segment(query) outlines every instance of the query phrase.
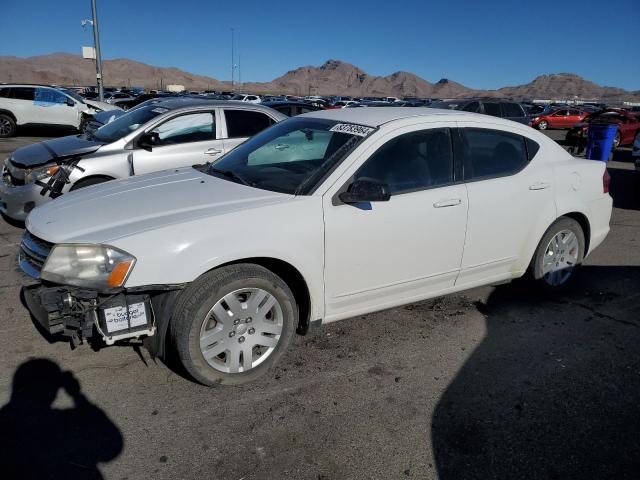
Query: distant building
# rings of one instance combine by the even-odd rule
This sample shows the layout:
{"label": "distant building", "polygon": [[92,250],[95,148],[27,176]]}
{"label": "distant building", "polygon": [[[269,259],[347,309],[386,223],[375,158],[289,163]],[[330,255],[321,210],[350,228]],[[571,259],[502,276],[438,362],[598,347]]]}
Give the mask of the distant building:
{"label": "distant building", "polygon": [[185,89],[184,85],[175,84],[171,84],[166,86],[166,91],[171,92],[183,92]]}

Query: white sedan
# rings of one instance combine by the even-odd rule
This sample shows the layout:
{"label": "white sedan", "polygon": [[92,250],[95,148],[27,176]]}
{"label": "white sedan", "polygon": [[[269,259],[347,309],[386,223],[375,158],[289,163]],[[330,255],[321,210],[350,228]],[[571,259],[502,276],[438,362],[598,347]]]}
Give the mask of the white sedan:
{"label": "white sedan", "polygon": [[315,326],[466,289],[515,279],[527,274],[547,289],[562,288],[572,277],[576,266],[603,241],[609,230],[612,200],[608,192],[609,179],[604,162],[576,159],[540,132],[510,121],[464,112],[386,107],[319,111],[291,118],[258,134],[213,164],[156,173],[86,188],[35,209],[27,219],[20,257],[28,272],[38,271],[38,282],[24,290],[30,310],[48,331],[63,331],[76,342],[93,335],[109,344],[122,339],[142,338],[153,353],[162,356],[172,349],[194,378],[206,385],[243,383],[261,376],[282,357],[294,334]]}

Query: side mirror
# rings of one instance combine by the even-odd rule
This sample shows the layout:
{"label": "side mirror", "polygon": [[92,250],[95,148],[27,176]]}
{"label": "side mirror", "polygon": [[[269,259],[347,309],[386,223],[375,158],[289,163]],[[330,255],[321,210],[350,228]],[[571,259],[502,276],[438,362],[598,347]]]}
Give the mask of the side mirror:
{"label": "side mirror", "polygon": [[65,102],[67,106],[73,107],[74,105],[75,107],[75,101],[72,99],[68,97],[67,97]]}
{"label": "side mirror", "polygon": [[339,199],[343,202],[348,204],[366,202],[385,201],[389,201],[390,197],[389,189],[388,185],[376,181],[371,179],[363,179],[365,178],[356,180],[349,186],[347,191],[339,194]]}
{"label": "side mirror", "polygon": [[156,132],[150,132],[143,134],[140,138],[138,142],[139,147],[148,151],[152,151],[153,147],[157,146],[160,142],[159,134]]}

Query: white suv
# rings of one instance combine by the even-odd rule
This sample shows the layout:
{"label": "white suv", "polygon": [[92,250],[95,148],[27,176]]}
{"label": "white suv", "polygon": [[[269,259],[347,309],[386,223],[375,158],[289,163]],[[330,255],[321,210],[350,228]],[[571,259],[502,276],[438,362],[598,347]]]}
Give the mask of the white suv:
{"label": "white suv", "polygon": [[144,338],[149,349],[160,356],[170,347],[195,379],[207,385],[243,383],[259,377],[282,356],[296,331],[303,332],[312,324],[327,323],[478,286],[504,282],[528,273],[549,290],[564,286],[579,263],[607,236],[612,206],[605,163],[574,158],[542,133],[518,123],[472,113],[428,109],[390,107],[317,111],[292,118],[266,129],[207,167],[177,169],[89,187],[35,209],[27,219],[20,255],[22,269],[40,280],[23,291],[28,307],[44,328],[71,336],[76,342],[89,335],[108,344],[127,338]]}
{"label": "white suv", "polygon": [[102,102],[86,100],[70,90],[46,86],[15,84],[0,84],[0,138],[15,136],[17,126],[35,125],[61,126],[79,129],[85,117],[99,111],[118,108]]}

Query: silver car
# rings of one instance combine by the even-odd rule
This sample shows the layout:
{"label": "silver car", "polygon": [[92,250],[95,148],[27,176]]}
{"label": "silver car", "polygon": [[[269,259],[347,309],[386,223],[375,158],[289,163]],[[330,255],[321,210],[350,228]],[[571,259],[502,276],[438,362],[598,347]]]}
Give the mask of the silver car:
{"label": "silver car", "polygon": [[132,110],[100,128],[95,132],[49,140],[17,149],[4,163],[0,185],[0,212],[14,220],[23,221],[32,209],[72,190],[107,181],[152,172],[214,161],[259,131],[288,117],[272,109],[247,102],[184,99],[170,99]]}

